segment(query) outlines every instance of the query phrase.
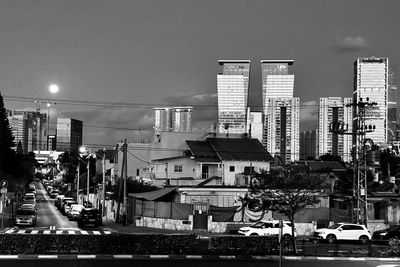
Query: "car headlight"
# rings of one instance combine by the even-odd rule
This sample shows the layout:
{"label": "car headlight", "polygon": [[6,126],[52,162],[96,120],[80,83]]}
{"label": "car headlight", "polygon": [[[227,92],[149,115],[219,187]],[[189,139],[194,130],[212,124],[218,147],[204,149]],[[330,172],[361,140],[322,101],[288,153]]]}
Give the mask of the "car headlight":
{"label": "car headlight", "polygon": [[320,235],[324,235],[326,233],[322,232],[316,232],[316,234]]}

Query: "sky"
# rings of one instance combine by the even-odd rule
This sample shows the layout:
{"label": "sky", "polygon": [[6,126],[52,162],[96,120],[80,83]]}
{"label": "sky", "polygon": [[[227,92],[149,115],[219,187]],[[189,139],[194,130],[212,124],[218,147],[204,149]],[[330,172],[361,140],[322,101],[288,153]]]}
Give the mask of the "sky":
{"label": "sky", "polygon": [[[398,12],[400,8],[400,1],[394,0],[166,0],[0,0],[0,89],[7,109],[35,109],[33,99],[41,99],[41,112],[47,112],[46,99],[57,104],[50,107],[51,129],[55,128],[54,118],[67,116],[84,122],[84,144],[101,146],[112,145],[124,139],[132,143],[149,138],[153,123],[153,106],[195,105],[193,127],[195,131],[204,132],[217,118],[216,76],[219,70],[217,59],[251,59],[251,83],[249,105],[256,108],[261,106],[261,79],[260,60],[265,59],[294,59],[295,86],[294,95],[301,100],[301,130],[316,128],[319,98],[332,96],[349,97],[352,93],[353,63],[359,57],[379,56],[389,58],[389,66],[400,76],[400,37]],[[58,84],[60,88],[58,94],[51,95],[47,87],[52,83]],[[17,101],[6,100],[10,96],[17,97]]]}

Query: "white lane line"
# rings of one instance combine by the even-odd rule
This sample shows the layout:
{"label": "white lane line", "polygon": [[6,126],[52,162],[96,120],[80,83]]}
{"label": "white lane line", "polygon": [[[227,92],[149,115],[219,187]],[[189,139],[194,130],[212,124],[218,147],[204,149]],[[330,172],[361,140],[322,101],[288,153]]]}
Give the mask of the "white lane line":
{"label": "white lane line", "polygon": [[220,255],[219,258],[222,259],[236,259],[236,256],[232,255]]}
{"label": "white lane line", "polygon": [[202,256],[200,255],[186,255],[186,258],[189,259],[202,259]]}
{"label": "white lane line", "polygon": [[349,257],[348,260],[353,261],[366,261],[366,258],[359,257],[361,258],[353,257]]}
{"label": "white lane line", "polygon": [[84,235],[87,235],[90,234],[86,231],[83,230],[79,232]]}
{"label": "white lane line", "polygon": [[58,257],[58,255],[38,255],[38,259],[57,259]]}
{"label": "white lane line", "polygon": [[68,234],[73,235],[77,234],[74,232],[76,231],[68,231]]}
{"label": "white lane line", "polygon": [[38,234],[39,231],[37,230],[33,230],[32,229],[31,234]]}
{"label": "white lane line", "polygon": [[150,258],[155,259],[160,259],[169,258],[169,255],[150,255]]}
{"label": "white lane line", "polygon": [[134,257],[131,255],[113,255],[113,258],[118,259],[131,259]]}
{"label": "white lane line", "polygon": [[0,255],[0,259],[18,259],[18,255]]}
{"label": "white lane line", "polygon": [[4,233],[8,234],[12,233],[16,230],[12,229],[9,229],[11,230],[8,230]]}
{"label": "white lane line", "polygon": [[26,230],[20,230],[16,233],[21,234],[22,234],[26,232]]}
{"label": "white lane line", "polygon": [[104,234],[109,235],[107,234],[111,234],[111,232],[109,231],[104,231]]}
{"label": "white lane line", "polygon": [[63,231],[61,230],[57,230],[56,233],[58,235],[62,235],[63,233]]}
{"label": "white lane line", "polygon": [[101,235],[100,231],[92,231],[94,235]]}
{"label": "white lane line", "polygon": [[45,234],[50,234],[52,232],[50,230],[46,230],[42,233]]}
{"label": "white lane line", "polygon": [[77,255],[77,258],[80,259],[92,259],[96,258],[96,255]]}
{"label": "white lane line", "polygon": [[334,257],[317,257],[317,260],[334,260]]}

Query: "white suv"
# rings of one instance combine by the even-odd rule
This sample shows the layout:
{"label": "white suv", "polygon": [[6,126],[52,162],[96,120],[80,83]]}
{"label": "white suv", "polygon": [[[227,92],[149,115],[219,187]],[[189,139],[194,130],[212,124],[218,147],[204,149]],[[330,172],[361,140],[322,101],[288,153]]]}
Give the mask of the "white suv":
{"label": "white suv", "polygon": [[321,239],[326,239],[329,243],[333,243],[337,240],[360,240],[364,244],[368,243],[371,238],[371,234],[368,230],[364,225],[347,223],[336,223],[327,228],[317,229],[314,233],[314,237]]}
{"label": "white suv", "polygon": [[[238,233],[247,236],[256,236],[275,235],[279,235],[279,220],[273,220],[269,221],[263,220],[258,222],[251,226],[241,227],[238,231]],[[282,234],[284,238],[287,238],[292,236],[292,232],[291,223],[287,221],[283,221]],[[297,235],[296,230],[295,232],[295,238]]]}

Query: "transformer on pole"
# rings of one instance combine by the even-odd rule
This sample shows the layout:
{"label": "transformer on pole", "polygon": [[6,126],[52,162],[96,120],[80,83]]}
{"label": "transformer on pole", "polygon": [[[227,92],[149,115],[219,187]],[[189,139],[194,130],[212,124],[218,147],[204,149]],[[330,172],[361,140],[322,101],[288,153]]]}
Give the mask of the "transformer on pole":
{"label": "transformer on pole", "polygon": [[366,120],[367,114],[366,110],[370,107],[377,105],[377,102],[370,102],[368,96],[365,101],[361,98],[355,103],[347,104],[347,106],[352,106],[353,108],[354,120],[352,130],[352,132],[348,132],[348,125],[346,125],[342,122],[332,122],[330,126],[330,132],[340,134],[353,135],[353,165],[354,169],[353,174],[353,198],[355,202],[353,208],[353,222],[367,225],[368,220],[367,211],[367,190],[368,192],[367,172],[369,168],[367,164],[367,151],[374,146],[373,141],[370,139],[366,138],[366,134],[375,130],[375,125],[367,125]]}

